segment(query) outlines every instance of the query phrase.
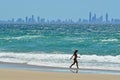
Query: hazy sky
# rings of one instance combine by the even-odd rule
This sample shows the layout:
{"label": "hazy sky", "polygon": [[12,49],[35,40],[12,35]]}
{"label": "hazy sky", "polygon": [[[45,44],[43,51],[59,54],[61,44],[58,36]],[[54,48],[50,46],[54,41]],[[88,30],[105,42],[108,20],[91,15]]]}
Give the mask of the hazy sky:
{"label": "hazy sky", "polygon": [[97,14],[97,16],[103,15],[104,16],[106,12],[108,12],[110,17],[116,18],[120,18],[120,0],[0,0],[0,19],[4,19],[19,18],[19,17],[24,18],[26,16],[31,16],[33,13],[33,15],[43,17],[49,19],[58,19],[56,18],[65,19],[71,19],[75,20],[81,17],[82,18],[88,18],[88,14],[90,11]]}

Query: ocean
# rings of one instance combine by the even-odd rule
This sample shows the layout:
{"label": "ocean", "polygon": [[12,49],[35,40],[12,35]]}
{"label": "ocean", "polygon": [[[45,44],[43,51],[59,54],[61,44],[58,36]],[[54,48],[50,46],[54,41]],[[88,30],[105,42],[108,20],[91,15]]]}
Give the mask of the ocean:
{"label": "ocean", "polygon": [[[120,25],[104,24],[0,24],[0,62],[17,63],[23,64],[22,63],[30,65],[45,66],[62,67],[69,68],[69,67],[73,62],[73,60],[69,60],[75,50],[77,49],[78,50],[78,54],[80,57],[78,60],[80,69],[81,68],[90,69],[103,69],[116,70],[120,70]],[[72,66],[75,67],[77,66]]]}

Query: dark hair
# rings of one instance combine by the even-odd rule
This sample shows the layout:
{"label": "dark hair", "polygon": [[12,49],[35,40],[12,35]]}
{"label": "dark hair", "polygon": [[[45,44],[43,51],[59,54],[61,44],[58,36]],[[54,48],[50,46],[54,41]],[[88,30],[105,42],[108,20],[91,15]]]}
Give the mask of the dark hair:
{"label": "dark hair", "polygon": [[74,53],[77,53],[79,51],[77,50],[76,49]]}

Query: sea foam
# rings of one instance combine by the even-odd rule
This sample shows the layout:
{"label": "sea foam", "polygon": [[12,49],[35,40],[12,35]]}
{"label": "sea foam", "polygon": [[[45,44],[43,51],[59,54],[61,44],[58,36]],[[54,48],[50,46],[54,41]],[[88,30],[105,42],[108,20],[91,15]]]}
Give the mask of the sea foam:
{"label": "sea foam", "polygon": [[[0,55],[0,61],[2,62],[17,63],[23,63],[31,65],[47,66],[60,67],[69,67],[73,62],[73,60],[70,60],[70,56],[71,58],[72,54],[62,54],[54,52],[52,53],[37,52],[36,54],[35,52],[29,53],[9,53],[1,52]],[[79,54],[80,58],[78,58],[78,60],[80,68],[86,68],[101,69],[119,70],[120,70],[120,55],[114,56],[107,55],[107,56],[90,55],[89,55],[80,55]],[[75,67],[74,65],[73,67]]]}

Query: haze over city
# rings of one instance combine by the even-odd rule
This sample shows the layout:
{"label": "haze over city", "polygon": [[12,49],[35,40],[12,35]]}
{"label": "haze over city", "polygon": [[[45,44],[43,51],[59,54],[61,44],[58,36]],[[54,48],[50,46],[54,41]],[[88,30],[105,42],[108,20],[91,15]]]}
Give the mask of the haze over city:
{"label": "haze over city", "polygon": [[106,13],[109,13],[109,18],[120,18],[120,11],[117,9],[120,7],[119,2],[120,4],[120,0],[0,0],[0,20],[6,20],[14,18],[16,19],[19,18],[24,18],[24,17],[33,15],[48,19],[48,20],[59,19],[63,20],[67,19],[78,20],[78,18],[87,19],[89,18],[88,14],[89,12],[96,13],[98,17],[99,16],[103,15],[104,17]]}

